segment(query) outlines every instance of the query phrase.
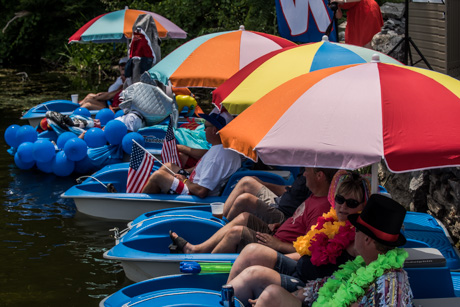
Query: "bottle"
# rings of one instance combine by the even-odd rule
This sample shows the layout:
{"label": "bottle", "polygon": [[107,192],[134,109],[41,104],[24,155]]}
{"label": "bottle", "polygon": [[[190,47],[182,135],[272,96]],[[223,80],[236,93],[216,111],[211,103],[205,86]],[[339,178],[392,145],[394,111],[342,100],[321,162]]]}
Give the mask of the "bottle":
{"label": "bottle", "polygon": [[225,307],[235,307],[234,300],[234,291],[233,286],[229,284],[226,284],[222,286],[221,295],[221,304]]}

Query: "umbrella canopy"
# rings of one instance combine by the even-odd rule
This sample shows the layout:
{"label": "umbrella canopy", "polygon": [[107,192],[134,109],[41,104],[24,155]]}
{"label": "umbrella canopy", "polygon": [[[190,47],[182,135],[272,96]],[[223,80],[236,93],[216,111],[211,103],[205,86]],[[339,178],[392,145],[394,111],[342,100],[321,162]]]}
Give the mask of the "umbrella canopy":
{"label": "umbrella canopy", "polygon": [[280,50],[274,51],[259,58],[242,69],[220,86],[213,93],[213,102],[219,109],[223,105],[232,114],[239,114],[269,91],[280,85],[288,80],[305,73],[331,67],[350,64],[356,64],[370,62],[374,54],[379,54],[381,61],[385,63],[401,64],[400,62],[386,55],[367,48],[344,44],[334,43],[329,42],[326,35],[321,42],[320,42],[285,48]]}
{"label": "umbrella canopy", "polygon": [[395,172],[460,165],[460,81],[443,74],[428,70],[406,66],[380,63],[368,63],[328,68],[305,74],[288,81],[267,94],[241,114],[220,132],[225,147],[234,149],[255,161],[259,156],[265,164],[355,169],[380,162],[383,157],[390,170]]}
{"label": "umbrella canopy", "polygon": [[69,38],[69,43],[78,42],[93,42],[97,43],[114,42],[126,42],[132,38],[132,27],[138,16],[142,14],[148,14],[152,16],[155,22],[158,32],[159,38],[171,38],[173,39],[186,38],[186,32],[181,29],[176,25],[166,18],[153,12],[131,9],[126,8],[126,9],[103,14],[94,18],[83,26]]}
{"label": "umbrella canopy", "polygon": [[151,78],[159,81],[168,86],[168,81],[175,87],[202,87],[215,88],[221,84],[242,68],[254,60],[272,51],[280,49],[289,46],[294,46],[294,43],[277,36],[251,31],[245,31],[243,27],[239,30],[209,34],[198,37],[180,46],[152,68],[149,71]]}

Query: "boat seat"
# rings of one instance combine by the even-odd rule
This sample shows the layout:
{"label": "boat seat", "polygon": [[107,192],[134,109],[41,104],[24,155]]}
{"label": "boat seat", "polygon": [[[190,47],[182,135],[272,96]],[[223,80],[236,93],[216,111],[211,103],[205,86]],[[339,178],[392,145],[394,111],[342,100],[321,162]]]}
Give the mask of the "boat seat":
{"label": "boat seat", "polygon": [[404,264],[404,268],[414,268],[435,267],[446,267],[446,260],[439,250],[432,248],[406,248],[405,250],[409,253],[409,257],[406,260]]}
{"label": "boat seat", "polygon": [[408,273],[410,285],[415,299],[451,297],[455,296],[453,281],[450,270],[446,265],[446,260],[439,251],[433,248],[405,248],[409,255],[404,264],[404,270]]}
{"label": "boat seat", "polygon": [[267,171],[263,170],[249,170],[242,168],[233,174],[229,179],[223,188],[222,193],[221,191],[221,196],[228,196],[237,184],[239,180],[246,176],[254,176],[265,182],[281,185],[291,185],[294,179],[292,175],[289,171],[281,170],[271,170]]}

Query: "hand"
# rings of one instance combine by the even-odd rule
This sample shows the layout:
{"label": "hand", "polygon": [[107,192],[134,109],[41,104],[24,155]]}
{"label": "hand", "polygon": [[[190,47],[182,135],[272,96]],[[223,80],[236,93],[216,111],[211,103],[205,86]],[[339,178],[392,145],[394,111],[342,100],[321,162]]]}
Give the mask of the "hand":
{"label": "hand", "polygon": [[276,250],[278,250],[279,243],[282,242],[278,239],[277,239],[271,235],[265,233],[261,233],[257,232],[256,235],[256,237],[258,241],[257,243],[270,247]]}
{"label": "hand", "polygon": [[257,299],[248,299],[248,302],[253,306],[255,306],[257,302]]}
{"label": "hand", "polygon": [[187,177],[183,175],[179,174],[177,174],[176,173],[175,178],[179,179],[179,181],[185,181],[183,180],[187,179]]}

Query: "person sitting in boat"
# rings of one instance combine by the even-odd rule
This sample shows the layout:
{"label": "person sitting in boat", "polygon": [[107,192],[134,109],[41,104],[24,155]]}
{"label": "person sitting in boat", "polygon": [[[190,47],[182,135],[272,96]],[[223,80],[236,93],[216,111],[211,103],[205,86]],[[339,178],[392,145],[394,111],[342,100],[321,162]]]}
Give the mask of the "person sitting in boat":
{"label": "person sitting in boat", "polygon": [[143,189],[142,193],[166,193],[189,194],[198,196],[202,198],[209,196],[215,196],[219,194],[221,189],[230,176],[241,167],[241,156],[234,151],[223,148],[221,138],[219,132],[229,121],[224,117],[217,113],[201,114],[198,115],[206,120],[205,125],[206,139],[212,146],[202,157],[195,167],[186,170],[185,174],[177,174],[182,169],[178,165],[170,163],[166,163],[166,167],[170,168],[177,175],[173,176],[165,167],[162,167],[151,175],[147,183]]}
{"label": "person sitting in boat", "polygon": [[224,207],[223,215],[230,221],[237,217],[240,213],[247,212],[252,214],[269,224],[282,224],[285,220],[293,215],[295,211],[308,197],[311,193],[306,185],[306,179],[303,175],[304,169],[302,168],[301,172],[296,178],[291,186],[280,185],[262,181],[256,177],[252,176],[246,176],[241,179],[234,188],[225,202]]}
{"label": "person sitting in boat", "polygon": [[400,232],[404,219],[406,211],[399,203],[383,195],[373,194],[361,214],[354,214],[349,216],[349,220],[356,230],[354,244],[354,248],[359,256],[343,265],[329,277],[320,278],[309,282],[303,287],[299,289],[292,294],[278,285],[271,285],[266,288],[257,300],[250,300],[249,303],[258,306],[395,306],[412,306],[413,295],[410,286],[407,273],[402,269],[408,254],[405,250],[397,247],[405,244],[406,239]]}
{"label": "person sitting in boat", "polygon": [[123,57],[125,58],[120,59],[118,65],[120,76],[116,80],[109,88],[107,92],[101,92],[96,94],[92,93],[88,94],[84,99],[79,102],[80,106],[88,109],[89,110],[98,110],[109,107],[114,111],[118,110],[119,100],[119,95],[123,89],[123,84],[125,80],[125,66],[128,60],[128,57]]}
{"label": "person sitting in boat", "polygon": [[246,212],[242,213],[217,231],[213,236],[201,244],[193,245],[187,242],[184,238],[180,237],[174,232],[170,231],[170,236],[173,243],[170,246],[171,252],[196,253],[232,253],[241,251],[243,247],[250,243],[259,242],[283,253],[290,253],[295,252],[292,242],[298,237],[305,234],[306,230],[316,223],[317,218],[330,210],[330,204],[327,197],[331,181],[336,171],[335,169],[306,168],[304,174],[306,178],[306,184],[312,193],[309,198],[298,207],[293,216],[289,218],[280,226],[266,223],[252,214]]}
{"label": "person sitting in boat", "polygon": [[328,213],[318,218],[317,223],[305,235],[298,238],[294,243],[296,253],[285,255],[261,244],[252,244],[245,247],[235,262],[230,273],[228,283],[233,285],[237,297],[244,301],[258,297],[264,288],[272,284],[280,285],[290,292],[295,291],[299,286],[303,287],[307,281],[329,276],[342,264],[355,258],[357,254],[354,249],[353,243],[355,235],[355,229],[347,218],[352,214],[362,211],[369,197],[370,186],[369,181],[358,174],[341,170],[334,177],[329,193],[329,201],[334,205]]}

